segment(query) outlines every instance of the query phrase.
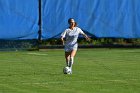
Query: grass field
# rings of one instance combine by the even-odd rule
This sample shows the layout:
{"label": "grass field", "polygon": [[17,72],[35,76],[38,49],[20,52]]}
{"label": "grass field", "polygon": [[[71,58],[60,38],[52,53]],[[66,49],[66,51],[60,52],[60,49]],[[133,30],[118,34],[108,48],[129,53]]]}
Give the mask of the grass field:
{"label": "grass field", "polygon": [[75,62],[73,66],[73,74],[71,75],[64,75],[62,71],[63,68],[65,64],[64,54],[64,50],[57,50],[35,51],[28,51],[20,52],[22,51],[10,52],[0,52],[0,93],[140,93],[140,49],[81,49],[80,51],[79,49],[75,58]]}

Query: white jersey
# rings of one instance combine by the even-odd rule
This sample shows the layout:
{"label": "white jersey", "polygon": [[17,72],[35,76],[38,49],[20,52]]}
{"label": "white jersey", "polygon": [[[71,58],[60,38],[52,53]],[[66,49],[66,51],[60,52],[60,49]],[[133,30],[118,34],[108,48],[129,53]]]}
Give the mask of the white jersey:
{"label": "white jersey", "polygon": [[69,28],[64,31],[61,35],[63,38],[66,38],[65,47],[65,51],[68,51],[77,50],[78,45],[77,42],[77,41],[79,34],[84,34],[84,33],[80,28],[76,27],[75,26],[73,30],[69,29]]}

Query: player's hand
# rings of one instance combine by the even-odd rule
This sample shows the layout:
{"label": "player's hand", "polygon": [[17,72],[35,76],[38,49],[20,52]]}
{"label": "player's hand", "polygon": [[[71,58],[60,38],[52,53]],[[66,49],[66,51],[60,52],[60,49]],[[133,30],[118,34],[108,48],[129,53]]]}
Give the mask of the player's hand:
{"label": "player's hand", "polygon": [[90,42],[91,40],[91,38],[87,37],[86,40]]}

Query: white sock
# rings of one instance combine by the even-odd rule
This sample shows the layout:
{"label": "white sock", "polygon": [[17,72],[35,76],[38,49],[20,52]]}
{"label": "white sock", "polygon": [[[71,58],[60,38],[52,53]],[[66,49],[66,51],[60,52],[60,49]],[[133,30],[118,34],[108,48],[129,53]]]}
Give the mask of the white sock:
{"label": "white sock", "polygon": [[66,66],[69,66],[69,62],[70,64],[69,60],[67,61],[66,62]]}
{"label": "white sock", "polygon": [[74,61],[74,57],[70,57],[69,66],[72,70],[72,66]]}

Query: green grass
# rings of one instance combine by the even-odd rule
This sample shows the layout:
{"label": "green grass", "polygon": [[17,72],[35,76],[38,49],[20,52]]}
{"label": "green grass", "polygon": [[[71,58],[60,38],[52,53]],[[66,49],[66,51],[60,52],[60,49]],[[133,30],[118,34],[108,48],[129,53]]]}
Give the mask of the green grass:
{"label": "green grass", "polygon": [[12,52],[0,52],[0,93],[140,93],[140,49],[81,49],[83,50],[78,50],[77,54],[75,58],[75,62],[73,66],[73,74],[71,75],[65,75],[61,72],[65,64],[64,54],[64,50],[58,50],[36,51],[28,51],[20,52],[22,51]]}

